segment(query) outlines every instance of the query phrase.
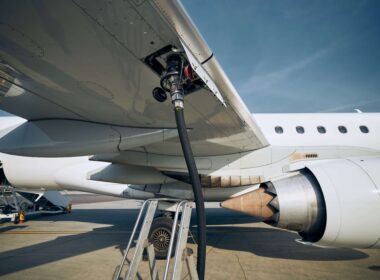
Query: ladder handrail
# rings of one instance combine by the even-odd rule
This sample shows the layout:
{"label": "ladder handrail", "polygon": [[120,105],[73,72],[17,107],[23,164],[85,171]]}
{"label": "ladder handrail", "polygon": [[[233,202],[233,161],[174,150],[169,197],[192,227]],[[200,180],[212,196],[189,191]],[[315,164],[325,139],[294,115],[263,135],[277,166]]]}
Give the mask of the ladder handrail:
{"label": "ladder handrail", "polygon": [[192,208],[189,204],[186,203],[183,209],[183,216],[182,216],[179,230],[174,259],[174,264],[172,276],[172,280],[179,279],[180,279],[180,275],[182,270],[182,259],[184,251],[183,250],[185,249],[188,237],[189,226]]}
{"label": "ladder handrail", "polygon": [[129,280],[135,279],[138,272],[138,266],[141,261],[143,252],[147,242],[148,237],[152,222],[154,218],[154,215],[157,209],[158,204],[158,200],[152,200],[149,204],[149,206],[145,214],[145,216],[141,226],[140,232],[137,241],[133,256],[130,263],[129,268],[124,279]]}
{"label": "ladder handrail", "polygon": [[168,252],[164,274],[163,280],[165,280],[167,279],[170,263],[171,256],[174,242],[176,229],[180,208],[184,206],[184,205],[189,202],[186,200],[184,200],[179,203],[178,204],[176,210],[172,228],[170,242]]}
{"label": "ladder handrail", "polygon": [[114,280],[118,280],[120,276],[122,269],[124,265],[133,240],[135,234],[137,230],[137,228],[139,224],[146,205],[149,203],[150,203],[151,199],[147,199],[149,200],[144,201],[140,210],[136,221],[132,232],[128,243],[126,247],[124,255],[121,263],[120,264],[118,272],[115,276]]}

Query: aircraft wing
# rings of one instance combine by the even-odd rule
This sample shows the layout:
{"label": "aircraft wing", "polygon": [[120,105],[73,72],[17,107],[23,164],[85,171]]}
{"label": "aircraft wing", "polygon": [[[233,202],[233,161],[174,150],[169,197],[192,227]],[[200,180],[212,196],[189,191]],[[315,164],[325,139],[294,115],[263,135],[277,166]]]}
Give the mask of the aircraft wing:
{"label": "aircraft wing", "polygon": [[[4,110],[33,122],[48,120],[66,120],[128,128],[159,130],[175,128],[175,120],[170,100],[160,104],[152,96],[152,89],[159,86],[162,67],[162,57],[166,51],[174,49],[185,51],[191,65],[203,82],[185,98],[185,116],[189,130],[189,134],[195,156],[204,156],[236,153],[262,148],[268,144],[252,116],[179,1],[167,0],[154,1],[142,0],[128,0],[98,1],[90,0],[48,1],[2,1],[0,12],[0,109]],[[177,136],[161,141],[143,141],[128,149],[138,148],[148,153],[164,155],[181,155],[182,151]]]}

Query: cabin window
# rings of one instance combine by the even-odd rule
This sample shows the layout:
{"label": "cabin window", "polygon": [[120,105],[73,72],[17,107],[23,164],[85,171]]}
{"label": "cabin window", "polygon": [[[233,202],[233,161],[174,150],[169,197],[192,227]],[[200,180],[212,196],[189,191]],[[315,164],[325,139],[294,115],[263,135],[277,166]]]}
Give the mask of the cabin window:
{"label": "cabin window", "polygon": [[317,129],[319,133],[324,134],[326,133],[326,130],[324,126],[318,126]]}
{"label": "cabin window", "polygon": [[283,132],[283,128],[280,126],[276,126],[275,128],[275,132],[278,134],[282,134]]}
{"label": "cabin window", "polygon": [[367,126],[362,125],[359,127],[361,132],[364,133],[369,133],[369,130]]}
{"label": "cabin window", "polygon": [[297,126],[296,129],[297,133],[302,134],[305,132],[304,128],[301,126]]}
{"label": "cabin window", "polygon": [[344,134],[347,133],[347,128],[344,126],[338,126],[339,133],[340,132]]}

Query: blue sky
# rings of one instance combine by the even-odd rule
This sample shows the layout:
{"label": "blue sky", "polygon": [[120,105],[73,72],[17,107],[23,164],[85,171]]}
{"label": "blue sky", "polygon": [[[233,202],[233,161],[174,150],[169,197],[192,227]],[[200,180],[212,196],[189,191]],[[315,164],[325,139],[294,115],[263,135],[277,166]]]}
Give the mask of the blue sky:
{"label": "blue sky", "polygon": [[380,112],[380,0],[362,1],[325,1],[321,0],[315,1],[294,1],[216,0],[181,0],[184,6],[218,59],[225,71],[252,112],[353,112],[354,107],[366,112]]}

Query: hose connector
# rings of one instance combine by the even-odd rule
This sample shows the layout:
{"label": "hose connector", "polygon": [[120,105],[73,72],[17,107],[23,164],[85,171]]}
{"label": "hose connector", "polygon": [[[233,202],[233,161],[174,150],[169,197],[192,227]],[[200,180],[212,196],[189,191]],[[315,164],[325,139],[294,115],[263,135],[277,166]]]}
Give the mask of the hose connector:
{"label": "hose connector", "polygon": [[175,110],[182,109],[184,108],[184,98],[183,89],[182,92],[176,92],[173,94],[171,94],[172,103],[174,107]]}
{"label": "hose connector", "polygon": [[182,75],[184,62],[182,56],[179,54],[175,53],[168,56],[167,61],[167,68],[162,77],[160,82],[161,86],[165,91],[170,93],[173,105],[176,110],[184,108],[184,90],[182,84]]}

